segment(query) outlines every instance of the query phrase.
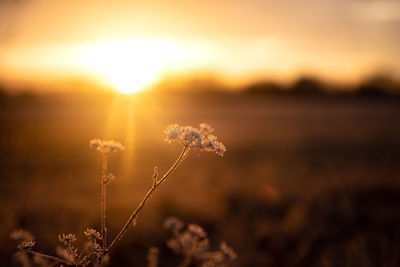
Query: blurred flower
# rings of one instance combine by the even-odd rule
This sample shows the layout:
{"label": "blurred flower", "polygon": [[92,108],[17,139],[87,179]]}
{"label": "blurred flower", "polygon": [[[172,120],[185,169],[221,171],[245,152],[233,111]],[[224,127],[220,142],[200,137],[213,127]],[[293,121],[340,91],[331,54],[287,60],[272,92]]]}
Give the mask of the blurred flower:
{"label": "blurred flower", "polygon": [[90,141],[90,147],[95,148],[95,149],[104,153],[107,154],[114,152],[117,152],[121,150],[123,150],[126,148],[119,142],[117,142],[113,140],[106,140],[94,139]]}
{"label": "blurred flower", "polygon": [[164,225],[164,227],[170,230],[175,231],[179,231],[183,228],[184,224],[182,221],[175,217],[169,217],[165,220]]}
{"label": "blurred flower", "polygon": [[194,224],[189,224],[188,227],[188,231],[194,235],[199,237],[200,238],[204,238],[208,235],[207,234],[204,230],[203,228],[198,225]]}
{"label": "blurred flower", "polygon": [[[167,246],[176,253],[185,256],[185,259],[189,259],[195,261],[200,266],[209,267],[226,266],[227,262],[237,259],[237,255],[231,247],[229,247],[224,241],[220,245],[219,250],[214,251],[210,251],[210,246],[206,231],[200,226],[196,224],[189,224],[184,231],[183,222],[174,217],[170,217],[165,221],[164,225],[169,229],[173,231],[173,235],[167,242]],[[191,262],[185,262],[185,264],[189,264]]]}
{"label": "blurred flower", "polygon": [[209,240],[208,238],[204,238],[204,239],[198,242],[195,247],[193,253],[197,258],[201,258],[203,254],[204,253],[210,249]]}
{"label": "blurred flower", "polygon": [[15,240],[19,240],[32,241],[34,240],[34,236],[29,232],[25,230],[21,229],[18,229],[10,233],[10,238]]}
{"label": "blurred flower", "polygon": [[221,242],[220,247],[220,249],[229,260],[233,260],[237,258],[237,255],[232,248],[227,245],[226,242]]}

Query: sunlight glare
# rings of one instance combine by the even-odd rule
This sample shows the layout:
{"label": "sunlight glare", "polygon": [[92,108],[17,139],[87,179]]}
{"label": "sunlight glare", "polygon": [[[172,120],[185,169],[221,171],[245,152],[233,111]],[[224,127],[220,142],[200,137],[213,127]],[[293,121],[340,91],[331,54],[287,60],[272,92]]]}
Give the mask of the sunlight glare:
{"label": "sunlight glare", "polygon": [[122,93],[129,94],[136,92],[154,83],[159,79],[161,74],[176,62],[179,58],[180,54],[180,50],[178,46],[172,42],[164,40],[153,40],[136,39],[132,40],[126,40],[112,41],[104,43],[96,44],[89,46],[84,56],[85,62],[92,68],[93,68],[112,83],[115,88]]}

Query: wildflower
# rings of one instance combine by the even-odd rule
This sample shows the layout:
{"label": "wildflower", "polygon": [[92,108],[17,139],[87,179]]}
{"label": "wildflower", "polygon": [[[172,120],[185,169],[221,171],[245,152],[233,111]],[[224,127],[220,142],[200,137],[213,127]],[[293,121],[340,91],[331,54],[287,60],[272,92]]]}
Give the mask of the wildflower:
{"label": "wildflower", "polygon": [[106,140],[94,139],[90,141],[90,147],[91,147],[106,154],[108,154],[113,152],[117,152],[121,150],[123,150],[126,148],[119,142],[117,142],[113,140]]}
{"label": "wildflower", "polygon": [[233,260],[237,258],[237,254],[234,252],[233,248],[229,247],[225,242],[221,242],[220,247],[220,249],[224,254],[227,258],[229,260]]}
{"label": "wildflower", "polygon": [[32,241],[34,240],[34,236],[30,233],[29,232],[22,229],[18,229],[10,233],[10,238],[15,240],[19,240]]}
{"label": "wildflower", "polygon": [[76,239],[76,238],[74,234],[64,234],[64,233],[61,235],[59,235],[59,241],[64,243],[64,245],[67,245],[77,240]]}
{"label": "wildflower", "polygon": [[200,140],[200,139],[202,136],[202,134],[200,130],[190,126],[184,126],[186,127],[181,127],[182,137],[183,140],[185,144],[189,145],[193,145],[194,142],[192,141]]}
{"label": "wildflower", "polygon": [[194,246],[195,241],[193,237],[190,233],[186,231],[181,235],[179,237],[179,241],[183,252],[186,253],[186,254],[191,252]]}
{"label": "wildflower", "polygon": [[[195,224],[189,224],[186,230],[173,232],[173,236],[167,242],[167,246],[175,252],[175,253],[183,255],[192,262],[192,260],[200,266],[207,267],[226,266],[227,262],[237,258],[237,254],[225,242],[221,242],[219,250],[214,251],[210,251],[210,245],[208,237],[207,239],[207,234],[203,228]],[[166,219],[165,225],[172,226],[167,228],[174,229],[173,227],[178,220],[179,222],[180,229],[183,228],[181,221],[174,217]],[[189,264],[191,262],[185,262],[185,264]]]}
{"label": "wildflower", "polygon": [[207,238],[202,239],[204,240],[199,241],[196,245],[194,249],[194,254],[197,258],[201,258],[204,253],[210,249],[209,239]]}
{"label": "wildflower", "polygon": [[205,133],[210,133],[214,131],[215,130],[211,127],[212,126],[206,123],[201,123],[199,126],[201,131]]}
{"label": "wildflower", "polygon": [[29,241],[23,240],[25,241],[21,241],[18,245],[17,248],[23,250],[28,250],[32,249],[33,245],[34,247],[35,241]]}
{"label": "wildflower", "polygon": [[173,141],[177,140],[180,135],[180,127],[176,124],[172,124],[167,126],[164,132],[167,136],[165,140],[166,141],[170,143]]}
{"label": "wildflower", "polygon": [[210,125],[205,123],[201,123],[198,129],[191,126],[180,126],[177,124],[172,124],[167,126],[164,132],[166,135],[165,141],[169,143],[175,141],[186,147],[195,148],[201,151],[214,152],[222,157],[225,152],[227,148],[219,141],[218,141],[216,136],[210,134],[214,129]]}
{"label": "wildflower", "polygon": [[179,231],[183,228],[184,224],[182,221],[175,217],[169,217],[165,220],[164,225],[164,227],[170,230],[175,231]]}
{"label": "wildflower", "polygon": [[100,233],[93,229],[87,229],[84,233],[89,240],[92,241],[101,240],[101,236]]}
{"label": "wildflower", "polygon": [[221,156],[226,152],[226,148],[225,148],[224,144],[218,141],[216,136],[212,135],[209,135],[208,134],[207,139],[203,140],[202,144],[201,145],[201,150],[213,152]]}
{"label": "wildflower", "polygon": [[180,254],[182,250],[182,247],[180,243],[177,239],[168,239],[166,243],[169,248],[175,252],[175,253]]}
{"label": "wildflower", "polygon": [[198,236],[200,238],[204,238],[208,235],[207,234],[204,230],[203,228],[198,225],[194,224],[189,224],[188,227],[188,231],[195,236]]}
{"label": "wildflower", "polygon": [[103,252],[103,251],[100,245],[97,243],[93,241],[91,242],[89,242],[89,247],[92,252],[93,253],[97,256],[101,256]]}

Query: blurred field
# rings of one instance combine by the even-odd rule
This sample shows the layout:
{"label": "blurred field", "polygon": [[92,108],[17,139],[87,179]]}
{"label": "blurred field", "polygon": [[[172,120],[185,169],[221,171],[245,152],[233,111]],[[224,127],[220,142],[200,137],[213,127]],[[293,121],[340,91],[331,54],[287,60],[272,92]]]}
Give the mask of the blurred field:
{"label": "blurred field", "polygon": [[16,244],[8,238],[10,231],[22,227],[35,235],[37,250],[54,254],[58,233],[76,233],[83,241],[83,232],[88,226],[99,229],[100,193],[100,154],[88,148],[88,141],[93,138],[112,138],[124,143],[128,149],[111,157],[110,169],[117,177],[116,182],[109,187],[108,202],[109,235],[114,236],[150,186],[154,165],[165,171],[179,153],[179,146],[164,143],[163,129],[170,123],[197,125],[201,122],[209,122],[228,149],[223,158],[211,154],[193,153],[167,182],[156,192],[138,220],[136,228],[130,230],[112,256],[111,266],[144,266],[148,246],[159,246],[161,250],[161,266],[173,266],[182,259],[171,253],[165,245],[168,234],[161,225],[166,216],[174,215],[188,222],[196,222],[205,227],[216,247],[223,239],[238,252],[239,257],[233,266],[400,266],[400,108],[399,101],[385,98],[297,97],[232,93],[142,93],[131,97],[118,95],[70,94],[3,96],[0,100],[0,226],[0,266],[12,266]]}

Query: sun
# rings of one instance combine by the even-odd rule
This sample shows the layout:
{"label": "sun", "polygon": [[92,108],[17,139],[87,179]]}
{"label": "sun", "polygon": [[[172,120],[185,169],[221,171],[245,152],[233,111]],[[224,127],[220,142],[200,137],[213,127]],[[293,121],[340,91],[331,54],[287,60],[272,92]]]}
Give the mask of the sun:
{"label": "sun", "polygon": [[129,94],[134,93],[156,82],[160,77],[162,72],[172,65],[179,59],[179,47],[172,42],[163,40],[155,40],[133,39],[131,40],[125,40],[113,41],[90,45],[86,50],[84,57],[85,62],[92,68],[93,68],[109,81],[120,93]]}

